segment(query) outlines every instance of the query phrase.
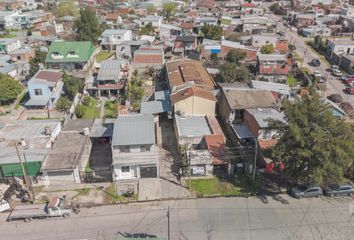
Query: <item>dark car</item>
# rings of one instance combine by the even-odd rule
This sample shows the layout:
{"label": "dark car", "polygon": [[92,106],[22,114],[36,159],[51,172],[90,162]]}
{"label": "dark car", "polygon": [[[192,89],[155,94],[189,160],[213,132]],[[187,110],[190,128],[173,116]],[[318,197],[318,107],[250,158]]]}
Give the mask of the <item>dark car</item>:
{"label": "dark car", "polygon": [[306,185],[302,185],[294,187],[291,190],[291,195],[294,197],[298,198],[317,197],[322,196],[323,194],[322,188],[318,186]]}
{"label": "dark car", "polygon": [[341,103],[343,100],[342,96],[339,94],[332,94],[327,97],[330,101],[331,101],[335,103]]}
{"label": "dark car", "polygon": [[313,67],[317,67],[321,65],[321,63],[319,59],[312,59],[310,63],[310,65],[315,66]]}
{"label": "dark car", "polygon": [[325,195],[331,197],[339,195],[344,195],[353,196],[354,194],[354,190],[353,186],[349,183],[346,183],[342,185],[334,184],[327,184],[323,189]]}
{"label": "dark car", "polygon": [[344,89],[344,92],[348,94],[354,94],[354,87],[348,87]]}

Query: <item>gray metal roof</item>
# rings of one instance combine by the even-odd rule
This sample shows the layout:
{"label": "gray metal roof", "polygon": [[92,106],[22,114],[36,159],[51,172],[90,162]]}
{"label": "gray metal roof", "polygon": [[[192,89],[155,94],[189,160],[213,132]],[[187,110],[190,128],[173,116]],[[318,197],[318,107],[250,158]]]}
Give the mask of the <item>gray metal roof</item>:
{"label": "gray metal roof", "polygon": [[287,57],[286,58],[286,54],[265,54],[259,53],[257,54],[259,61],[286,61]]}
{"label": "gray metal roof", "polygon": [[102,34],[102,36],[107,35],[123,35],[128,31],[130,30],[122,29],[109,29],[105,30]]}
{"label": "gray metal roof", "polygon": [[95,119],[92,128],[90,132],[90,137],[98,138],[99,137],[112,137],[114,124],[115,119]]}
{"label": "gray metal roof", "polygon": [[117,60],[106,60],[102,62],[100,68],[97,78],[98,81],[109,80],[113,80],[117,81],[120,77],[120,71],[121,61]]}
{"label": "gray metal roof", "polygon": [[180,116],[176,114],[175,116],[178,134],[181,137],[198,137],[206,135],[211,135],[212,133],[208,125],[206,118],[203,116]]}
{"label": "gray metal roof", "polygon": [[154,93],[154,97],[155,99],[154,101],[142,102],[141,104],[141,108],[140,112],[144,114],[154,114],[171,111],[171,108],[170,95],[169,91],[158,91]]}
{"label": "gray metal roof", "polygon": [[249,129],[244,123],[240,123],[242,124],[232,124],[232,128],[239,139],[254,138],[254,136]]}
{"label": "gray metal roof", "polygon": [[137,115],[128,115],[118,116],[114,124],[112,144],[114,146],[139,145],[150,144],[155,144],[155,136],[154,119],[152,115],[145,115],[139,114]]}
{"label": "gray metal roof", "polygon": [[262,90],[267,90],[279,93],[285,95],[290,95],[290,91],[291,91],[290,87],[286,84],[276,83],[271,82],[259,81],[251,80],[251,82],[252,88]]}
{"label": "gray metal roof", "polygon": [[258,124],[261,128],[267,128],[269,124],[269,121],[270,119],[279,121],[283,122],[287,122],[285,120],[285,116],[283,112],[280,112],[272,108],[257,108],[253,109],[247,109],[248,112],[253,115]]}

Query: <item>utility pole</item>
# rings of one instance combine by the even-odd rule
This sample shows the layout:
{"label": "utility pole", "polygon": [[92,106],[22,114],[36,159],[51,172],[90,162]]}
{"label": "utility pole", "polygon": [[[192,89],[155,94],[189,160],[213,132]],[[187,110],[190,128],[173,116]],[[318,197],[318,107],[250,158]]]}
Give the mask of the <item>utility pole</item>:
{"label": "utility pole", "polygon": [[167,214],[168,226],[168,240],[171,240],[171,232],[170,217],[170,207],[168,206]]}
{"label": "utility pole", "polygon": [[255,147],[255,153],[253,166],[252,171],[252,178],[253,182],[255,180],[256,170],[256,166],[258,151],[258,142],[256,137],[254,137]]}
{"label": "utility pole", "polygon": [[19,159],[20,165],[21,165],[22,171],[24,178],[24,182],[27,187],[28,187],[27,185],[28,181],[27,183],[27,177],[25,169],[23,163],[21,155],[19,151],[17,143],[18,143],[15,139],[13,142],[16,149],[16,152]]}

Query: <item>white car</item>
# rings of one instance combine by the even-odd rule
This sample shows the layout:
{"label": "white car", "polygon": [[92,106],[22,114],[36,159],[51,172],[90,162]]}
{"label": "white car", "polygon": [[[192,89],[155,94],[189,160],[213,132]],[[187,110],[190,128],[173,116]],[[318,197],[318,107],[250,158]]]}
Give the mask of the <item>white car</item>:
{"label": "white car", "polygon": [[314,71],[313,74],[317,80],[317,78],[319,78],[323,77],[322,76],[320,72],[318,71]]}
{"label": "white car", "polygon": [[333,69],[333,73],[332,71],[333,76],[337,77],[341,77],[342,76],[342,72],[338,69]]}

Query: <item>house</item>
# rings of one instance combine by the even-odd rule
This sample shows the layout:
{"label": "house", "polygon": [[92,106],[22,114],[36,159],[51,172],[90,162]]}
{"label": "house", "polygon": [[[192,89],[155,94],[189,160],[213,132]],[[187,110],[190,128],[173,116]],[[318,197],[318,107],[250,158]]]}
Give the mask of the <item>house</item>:
{"label": "house", "polygon": [[173,105],[174,112],[184,115],[215,115],[216,109],[216,98],[212,92],[196,86],[190,86],[175,92],[171,94],[171,101]]}
{"label": "house", "polygon": [[225,58],[229,51],[233,50],[234,49],[240,50],[246,53],[246,57],[244,61],[253,63],[254,62],[257,60],[257,54],[258,50],[242,44],[238,42],[226,40],[222,40],[221,43],[221,57],[224,58]]}
{"label": "house", "polygon": [[16,11],[0,11],[0,30],[4,30],[9,29],[16,28],[15,21],[16,17],[18,16],[18,12]]}
{"label": "house", "polygon": [[145,66],[143,67],[155,65],[162,66],[164,63],[164,53],[163,46],[148,46],[144,45],[134,52],[134,65],[139,65],[140,67]]}
{"label": "house", "polygon": [[176,53],[183,54],[187,54],[196,50],[197,46],[197,37],[195,36],[177,36],[174,42],[173,52]]}
{"label": "house", "polygon": [[310,26],[303,28],[302,27],[301,34],[305,37],[314,37],[319,35],[323,37],[330,37],[331,35],[331,29],[325,26],[320,25],[322,26],[314,25],[316,26]]}
{"label": "house", "polygon": [[164,90],[162,91],[155,91],[153,95],[153,99],[152,99],[148,101],[142,101],[141,103],[140,112],[141,114],[150,115],[154,115],[154,121],[157,122],[159,121],[159,117],[160,115],[165,113],[166,114],[170,117],[172,112],[172,109],[170,97],[170,91],[168,90]]}
{"label": "house", "polygon": [[216,54],[220,55],[221,49],[221,45],[220,41],[213,40],[207,39],[203,39],[203,40],[201,48],[201,52],[200,54],[202,58],[209,58],[211,54]]}
{"label": "house", "polygon": [[257,140],[261,150],[267,149],[275,146],[278,140],[278,130],[270,127],[270,120],[276,121],[285,122],[285,117],[284,113],[277,110],[273,108],[254,108],[252,109],[246,109],[244,112],[244,123],[252,134]]}
{"label": "house", "polygon": [[296,28],[300,29],[305,27],[310,26],[315,24],[315,15],[313,14],[296,14],[295,16],[294,23],[293,23]]}
{"label": "house", "polygon": [[169,24],[161,24],[160,29],[160,39],[163,41],[168,40],[172,40],[176,39],[177,36],[181,35],[182,31],[182,29],[180,27]]}
{"label": "house", "polygon": [[265,17],[255,16],[246,16],[248,17],[244,17],[241,19],[242,23],[242,30],[243,32],[247,32],[253,34],[255,34],[266,33],[268,28],[269,27],[274,25],[274,22],[270,19]]}
{"label": "house", "polygon": [[94,63],[95,48],[91,42],[87,41],[54,41],[50,46],[47,53],[45,61],[46,67],[49,69],[59,69],[67,71],[74,76],[79,78],[84,79],[88,78],[92,74]]}
{"label": "house", "polygon": [[142,115],[123,115],[119,116],[114,123],[112,142],[112,162],[113,180],[116,181],[144,178],[155,178],[159,176],[159,157],[156,144],[156,140],[154,118],[152,115]]}
{"label": "house", "polygon": [[332,57],[333,54],[340,55],[353,54],[354,52],[354,40],[348,39],[341,39],[327,38],[326,40],[326,44],[327,48],[326,52],[328,56]]}
{"label": "house", "polygon": [[148,40],[134,40],[130,41],[124,41],[119,44],[116,49],[116,56],[118,57],[130,59],[133,59],[134,55],[134,52],[144,45],[148,45],[150,44]]}
{"label": "house", "polygon": [[93,96],[101,97],[105,96],[109,98],[113,96],[118,97],[123,95],[126,82],[128,78],[129,62],[123,59],[119,60],[118,58],[113,60],[106,60],[101,63],[97,76],[97,77],[93,78],[93,82],[88,81],[87,89],[89,93]]}
{"label": "house", "polygon": [[262,77],[268,80],[269,81],[284,81],[286,78],[286,76],[289,72],[289,66],[287,62],[287,55],[283,54],[264,54],[258,53],[257,58],[257,68],[260,75],[260,77]]}
{"label": "house", "polygon": [[9,9],[14,11],[15,10],[19,10],[23,9],[26,5],[26,1],[22,0],[2,0],[0,3],[0,10],[5,10]]}
{"label": "house", "polygon": [[28,82],[28,88],[30,99],[24,104],[28,108],[46,108],[50,109],[54,108],[56,102],[59,98],[62,92],[63,86],[64,84],[62,80],[62,72],[51,70],[39,70]]}
{"label": "house", "polygon": [[128,41],[132,40],[132,34],[131,30],[111,29],[106,29],[101,35],[101,42],[100,44],[103,50],[116,50],[118,45],[122,42],[124,41]]}
{"label": "house", "polygon": [[209,11],[213,10],[216,6],[216,2],[213,0],[201,0],[197,2],[196,7],[198,10],[203,11]]}
{"label": "house", "polygon": [[[205,176],[211,176],[213,173],[213,166],[212,161],[213,159],[210,153],[207,149],[192,149],[194,150],[189,150],[187,154],[188,154],[190,172],[190,176],[193,177],[198,176],[196,177]],[[185,176],[189,176],[188,174],[184,174]]]}
{"label": "house", "polygon": [[88,164],[92,145],[89,134],[94,120],[80,120],[72,120],[68,121],[60,133],[57,137],[55,142],[45,159],[41,168],[42,181],[45,186],[52,185],[60,185],[77,184],[82,183],[85,176],[85,170]]}
{"label": "house", "polygon": [[243,123],[244,117],[244,113],[245,109],[264,108],[277,108],[278,104],[274,96],[271,91],[265,90],[260,90],[222,85],[222,89],[220,93],[219,100],[219,115],[225,124],[226,128],[229,133],[231,138],[235,141],[238,139],[247,138],[253,137],[249,130],[245,127]]}
{"label": "house", "polygon": [[165,63],[166,70],[167,82],[169,89],[171,89],[172,93],[179,90],[192,85],[209,90],[213,90],[218,86],[214,80],[209,74],[201,62],[199,61],[187,59],[182,59],[178,60],[175,60]]}
{"label": "house", "polygon": [[201,149],[207,149],[209,152],[212,158],[213,171],[219,171],[217,170],[225,171],[229,174],[233,173],[232,172],[232,156],[230,156],[230,152],[226,144],[225,137],[223,134],[215,134],[211,135],[205,135],[200,145]]}
{"label": "house", "polygon": [[19,157],[15,154],[16,152],[15,143],[20,152],[24,167],[26,171],[26,175],[32,178],[36,182],[43,162],[47,155],[48,155],[53,143],[61,130],[61,124],[59,120],[27,120],[25,121],[13,121],[10,123],[6,123],[0,124],[0,150],[1,154],[0,161],[0,178],[4,180],[11,177],[23,177],[23,170],[20,163]]}
{"label": "house", "polygon": [[8,38],[0,38],[0,53],[7,54],[20,48],[21,46],[20,40],[16,39]]}
{"label": "house", "polygon": [[143,28],[144,27],[148,24],[151,23],[152,25],[152,27],[154,27],[156,31],[160,31],[160,29],[162,22],[162,16],[157,16],[150,15],[143,17],[138,20],[139,26],[139,28]]}
{"label": "house", "polygon": [[108,12],[106,16],[105,17],[106,23],[109,28],[114,29],[119,25],[122,21],[121,13],[117,12]]}
{"label": "house", "polygon": [[5,74],[7,74],[14,78],[17,78],[19,73],[17,64],[12,62],[11,60],[11,56],[9,55],[1,55],[0,53],[0,73]]}
{"label": "house", "polygon": [[287,99],[291,98],[291,89],[288,84],[284,84],[278,83],[269,82],[252,80],[250,82],[250,86],[252,89],[263,90],[271,91],[273,94],[277,94],[279,99]]}
{"label": "house", "polygon": [[15,50],[9,53],[12,59],[16,61],[20,61],[24,62],[29,63],[31,59],[33,59],[35,56],[35,50],[31,48],[21,48],[16,50]]}

